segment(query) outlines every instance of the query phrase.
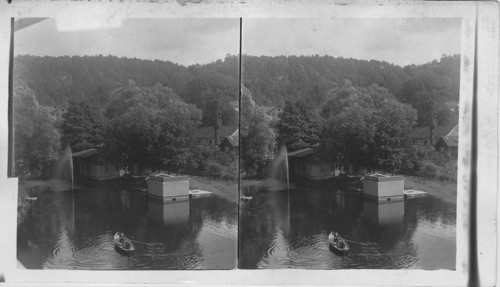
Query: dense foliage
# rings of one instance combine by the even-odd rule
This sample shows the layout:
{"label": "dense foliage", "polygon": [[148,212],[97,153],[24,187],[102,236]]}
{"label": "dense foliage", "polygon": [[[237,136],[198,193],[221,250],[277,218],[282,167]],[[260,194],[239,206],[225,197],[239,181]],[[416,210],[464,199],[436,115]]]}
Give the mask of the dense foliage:
{"label": "dense foliage", "polygon": [[280,145],[284,143],[289,152],[309,147],[319,143],[319,134],[320,122],[311,106],[308,107],[305,103],[299,102],[287,102],[282,112],[279,116],[279,120],[277,124],[277,134],[278,132],[277,140]]}
{"label": "dense foliage", "polygon": [[330,99],[322,110],[322,116],[325,120],[321,136],[321,147],[331,158],[335,162],[348,163],[356,167],[383,168],[389,170],[395,170],[400,169],[407,150],[411,144],[409,134],[416,120],[416,113],[411,106],[401,103],[386,89],[374,84],[368,87],[355,87],[351,85],[346,85],[336,92],[330,95]]}
{"label": "dense foliage", "polygon": [[[68,101],[83,102],[104,107],[111,102],[110,92],[132,79],[140,86],[148,86],[158,83],[171,88],[187,102],[195,104],[202,109],[204,97],[200,97],[202,91],[210,89],[214,92],[219,89],[225,101],[236,101],[238,93],[238,57],[228,55],[225,59],[204,65],[197,65],[186,67],[166,61],[120,58],[113,56],[87,56],[41,57],[25,55],[15,57],[15,77],[26,82],[28,86],[37,91],[39,101],[41,105],[67,105]],[[373,83],[385,88],[400,99],[408,98],[411,89],[405,89],[405,81],[425,76],[427,80],[432,81],[428,90],[436,89],[442,96],[439,100],[454,101],[459,100],[460,60],[459,55],[443,57],[427,64],[402,67],[385,62],[338,58],[327,56],[284,56],[272,57],[243,55],[243,83],[251,92],[256,103],[263,106],[283,104],[288,100],[294,101],[305,98],[314,106],[318,106],[327,101],[326,95],[330,90],[339,88],[347,79],[355,86],[367,86]]]}
{"label": "dense foliage", "polygon": [[244,87],[242,87],[242,105],[241,118],[240,135],[241,157],[241,166],[246,173],[250,174],[261,173],[264,162],[273,158],[275,146],[275,134],[270,125],[271,120],[265,113],[261,107],[255,105],[250,92]]}
{"label": "dense foliage", "polygon": [[[16,86],[16,155],[18,168],[25,173],[36,173],[55,155],[62,144],[68,143],[75,151],[103,144],[109,157],[125,166],[164,168],[178,171],[195,170],[210,176],[234,178],[235,153],[231,155],[196,147],[193,130],[200,124],[215,126],[215,137],[220,126],[238,124],[238,112],[231,103],[238,100],[238,57],[229,55],[213,63],[186,67],[166,61],[155,61],[104,56],[40,57],[26,55],[15,58],[15,83],[26,82]],[[284,143],[290,151],[321,144],[324,151],[335,161],[393,170],[404,169],[422,170],[421,162],[412,160],[419,153],[409,148],[408,133],[413,124],[430,126],[432,131],[437,125],[450,125],[458,122],[457,111],[449,108],[459,100],[460,59],[458,55],[446,56],[426,64],[401,67],[386,62],[336,58],[329,56],[244,56],[240,135],[241,161],[242,172],[257,173],[264,162],[274,156],[275,147]],[[263,106],[281,105],[284,109],[277,122],[271,122]],[[57,124],[48,107],[66,107],[68,111]],[[428,158],[427,170],[442,160],[435,156]],[[36,122],[40,125],[34,130],[32,124]],[[58,128],[62,136],[60,142]]]}
{"label": "dense foliage", "polygon": [[62,141],[63,145],[69,145],[74,152],[102,145],[104,140],[103,138],[104,134],[104,120],[96,107],[80,104],[70,103],[70,104],[66,112],[62,116],[62,120],[60,128],[62,135]]}
{"label": "dense foliage", "polygon": [[106,111],[106,116],[109,121],[105,136],[105,147],[111,158],[130,169],[135,165],[140,169],[147,167],[158,169],[169,169],[177,171],[182,171],[187,167],[193,145],[195,145],[194,130],[201,122],[201,113],[196,107],[185,103],[170,89],[158,84],[151,87],[140,87],[131,85],[118,92],[119,94]]}
{"label": "dense foliage", "polygon": [[28,176],[38,176],[49,168],[51,159],[56,158],[60,147],[59,142],[60,136],[54,125],[56,120],[50,113],[49,108],[43,107],[38,103],[35,94],[24,82],[20,81],[15,83],[14,88],[14,106],[15,154],[17,175],[21,177]]}

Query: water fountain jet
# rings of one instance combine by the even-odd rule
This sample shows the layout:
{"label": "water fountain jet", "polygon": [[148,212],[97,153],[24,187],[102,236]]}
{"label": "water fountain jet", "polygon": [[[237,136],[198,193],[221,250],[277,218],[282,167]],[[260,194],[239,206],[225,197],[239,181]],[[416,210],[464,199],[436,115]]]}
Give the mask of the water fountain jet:
{"label": "water fountain jet", "polygon": [[270,167],[268,169],[268,177],[274,179],[282,179],[286,180],[286,187],[288,191],[290,186],[289,181],[289,177],[288,154],[287,149],[284,143],[279,147],[278,156],[270,163]]}
{"label": "water fountain jet", "polygon": [[[70,146],[66,145],[63,153],[57,161],[54,166],[52,174],[52,178],[58,180],[66,180],[70,182],[72,191],[74,188],[74,175],[73,164],[72,151]],[[57,190],[63,188],[62,186],[56,186]]]}

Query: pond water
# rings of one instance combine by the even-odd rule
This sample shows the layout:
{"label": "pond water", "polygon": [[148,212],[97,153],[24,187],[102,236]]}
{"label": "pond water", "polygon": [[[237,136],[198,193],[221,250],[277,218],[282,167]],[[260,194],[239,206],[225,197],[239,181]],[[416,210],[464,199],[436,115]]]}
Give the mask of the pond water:
{"label": "pond water", "polygon": [[[240,215],[239,268],[247,269],[266,268],[345,269],[355,268],[372,269],[395,269],[402,268],[425,269],[455,269],[456,253],[456,205],[431,196],[381,204],[365,199],[361,195],[340,191],[317,191],[293,189],[289,190],[261,192],[248,203],[241,206]],[[327,236],[333,230],[338,231],[348,242],[351,249],[347,255],[341,256],[329,251]]]}
{"label": "pond water", "polygon": [[[236,267],[237,241],[237,204],[216,196],[166,204],[150,200],[142,193],[126,191],[82,190],[71,191],[47,191],[40,196],[25,220],[18,227],[18,235],[17,250],[18,258],[27,268],[80,269],[231,269]],[[114,248],[113,234],[121,230],[126,236],[135,241],[136,252],[129,256],[118,253]]]}

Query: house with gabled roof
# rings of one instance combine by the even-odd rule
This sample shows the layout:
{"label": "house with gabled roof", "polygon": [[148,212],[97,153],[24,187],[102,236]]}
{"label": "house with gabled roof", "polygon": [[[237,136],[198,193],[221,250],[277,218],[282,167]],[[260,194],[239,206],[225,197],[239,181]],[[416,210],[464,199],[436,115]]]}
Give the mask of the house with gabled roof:
{"label": "house with gabled roof", "polygon": [[220,149],[225,152],[234,152],[238,153],[239,147],[239,130],[235,130],[237,131],[230,136],[227,136],[223,138],[219,145]]}
{"label": "house with gabled roof", "polygon": [[233,136],[237,132],[238,128],[237,126],[220,126],[218,133],[218,138],[219,139],[215,140],[215,126],[204,126],[198,127],[195,131],[195,138],[198,145],[203,145],[208,146],[215,145],[219,145],[223,139],[229,136]]}
{"label": "house with gabled roof", "polygon": [[448,155],[452,156],[457,157],[458,153],[458,147],[459,137],[454,135],[449,135],[451,136],[444,136],[439,139],[434,146],[438,152],[444,152],[448,153]]}
{"label": "house with gabled roof", "polygon": [[[422,126],[420,127],[413,127],[411,132],[411,136],[412,144],[417,145],[432,145],[431,138],[430,126]],[[448,136],[458,136],[458,125],[454,125],[452,126],[437,126],[434,130],[434,142],[436,143],[441,137]]]}

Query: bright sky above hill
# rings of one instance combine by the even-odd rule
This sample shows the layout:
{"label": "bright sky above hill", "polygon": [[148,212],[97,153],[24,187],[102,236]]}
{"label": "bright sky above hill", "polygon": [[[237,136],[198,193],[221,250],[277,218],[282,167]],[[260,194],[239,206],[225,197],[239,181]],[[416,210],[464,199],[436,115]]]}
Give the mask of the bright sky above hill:
{"label": "bright sky above hill", "polygon": [[[350,19],[243,19],[243,53],[249,55],[265,55],[269,56],[288,55],[328,55],[338,57],[385,61],[399,65],[420,64],[440,58],[442,54],[460,54],[461,28],[461,19],[447,18],[390,19]],[[15,55],[23,54],[59,56],[66,55],[114,55],[120,57],[167,60],[184,65],[203,64],[224,58],[226,54],[236,55],[239,51],[239,19],[129,19],[122,21],[120,27],[61,31],[57,29],[69,26],[60,20],[49,19],[15,32]]]}
{"label": "bright sky above hill", "polygon": [[351,18],[337,19],[251,19],[244,21],[243,53],[251,55],[312,55],[316,54],[337,57],[385,61],[402,66],[413,64],[422,64],[436,59],[440,59],[442,54],[452,55],[460,53],[461,45],[461,19],[453,18],[435,18],[355,19]]}
{"label": "bright sky above hill", "polygon": [[167,60],[184,65],[203,64],[222,59],[228,54],[235,55],[239,54],[239,19],[125,19],[118,28],[106,28],[79,30],[58,31],[58,26],[64,27],[65,23],[59,23],[54,19],[48,19],[39,23],[15,32],[15,51],[16,55],[22,54],[58,56],[67,55],[112,55],[120,57]]}

